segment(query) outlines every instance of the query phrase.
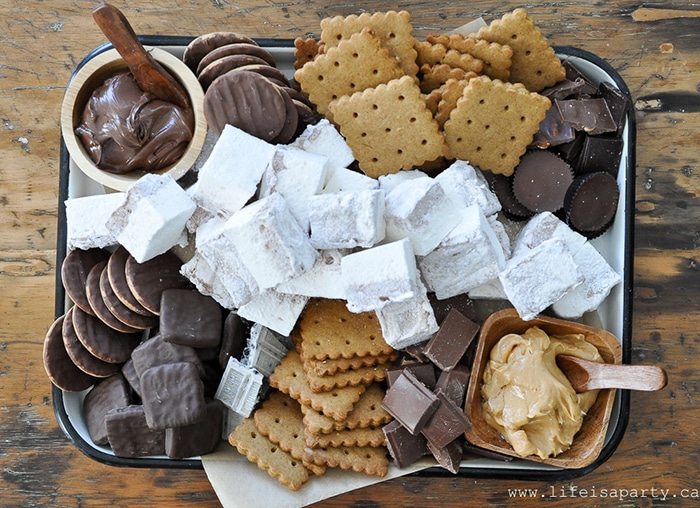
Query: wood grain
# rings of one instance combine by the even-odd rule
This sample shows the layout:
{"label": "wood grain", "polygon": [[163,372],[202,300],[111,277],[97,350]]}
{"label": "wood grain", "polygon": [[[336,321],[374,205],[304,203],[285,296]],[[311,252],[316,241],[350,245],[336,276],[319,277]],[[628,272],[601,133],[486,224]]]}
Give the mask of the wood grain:
{"label": "wood grain", "polygon": [[[22,0],[0,1],[3,30],[0,48],[0,416],[0,496],[4,506],[220,506],[203,471],[119,469],[93,462],[77,451],[58,428],[51,405],[50,387],[41,363],[42,340],[53,319],[53,303],[59,167],[59,114],[64,88],[75,66],[105,38],[90,17],[96,2],[83,0],[43,0],[40,5]],[[508,489],[537,489],[536,502],[547,501],[549,506],[648,506],[660,504],[661,488],[669,497],[697,494],[700,472],[697,410],[700,399],[700,369],[696,356],[700,351],[699,201],[700,115],[685,108],[638,108],[633,337],[632,362],[660,364],[669,374],[668,386],[659,392],[632,393],[629,424],[619,448],[604,465],[584,477],[556,483],[491,479],[417,476],[390,481],[321,502],[318,506],[522,506],[525,498],[510,497]],[[700,64],[700,36],[694,11],[687,1],[656,2],[663,10],[629,0],[531,3],[451,0],[400,3],[411,12],[417,36],[450,29],[481,15],[488,19],[525,5],[554,44],[579,46],[606,59],[625,79],[635,99],[670,95],[697,101]],[[374,0],[342,2],[270,2],[259,0],[163,0],[156,2],[114,1],[140,34],[198,35],[218,30],[234,30],[253,37],[289,38],[318,32],[321,17],[387,9],[388,4]],[[590,495],[606,488],[607,498]]]}

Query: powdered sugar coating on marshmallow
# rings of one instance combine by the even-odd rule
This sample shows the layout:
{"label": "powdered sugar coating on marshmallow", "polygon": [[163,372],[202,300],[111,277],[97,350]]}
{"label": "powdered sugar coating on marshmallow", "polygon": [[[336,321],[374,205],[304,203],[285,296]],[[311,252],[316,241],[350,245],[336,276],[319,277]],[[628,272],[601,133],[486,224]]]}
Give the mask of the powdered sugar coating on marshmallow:
{"label": "powdered sugar coating on marshmallow", "polygon": [[491,190],[488,183],[482,173],[465,161],[458,160],[434,178],[441,185],[446,193],[459,210],[475,204],[479,205],[485,216],[491,216],[501,210],[501,205],[497,197]]}
{"label": "powdered sugar coating on marshmallow", "polygon": [[333,299],[345,299],[345,294],[342,286],[339,282],[342,276],[341,263],[342,257],[347,254],[347,250],[330,249],[320,251],[319,256],[311,269],[303,274],[286,282],[279,284],[276,288],[279,292],[314,297]]}
{"label": "powdered sugar coating on marshmallow", "polygon": [[345,168],[354,162],[355,159],[352,153],[352,149],[348,146],[344,138],[332,123],[324,118],[317,123],[308,125],[295,141],[290,145],[312,153],[328,157],[331,167],[336,168],[336,167]]}
{"label": "powdered sugar coating on marshmallow", "polygon": [[123,204],[126,194],[122,192],[87,196],[65,200],[66,214],[66,240],[68,250],[79,249],[103,248],[115,245],[117,241],[113,234],[106,228],[106,223],[115,210]]}
{"label": "powdered sugar coating on marshmallow", "polygon": [[288,336],[290,334],[309,298],[301,295],[292,295],[281,293],[272,288],[263,291],[252,300],[238,309],[238,315],[243,318],[260,324],[284,336]]}

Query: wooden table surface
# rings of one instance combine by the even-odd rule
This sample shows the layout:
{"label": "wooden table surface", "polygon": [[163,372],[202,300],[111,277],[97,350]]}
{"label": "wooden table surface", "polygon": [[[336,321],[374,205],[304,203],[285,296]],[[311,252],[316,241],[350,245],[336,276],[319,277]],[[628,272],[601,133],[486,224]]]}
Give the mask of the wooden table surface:
{"label": "wooden table surface", "polygon": [[[396,4],[370,0],[347,2],[273,2],[265,0],[114,0],[140,34],[197,35],[220,30],[237,31],[253,37],[289,38],[318,32],[321,17],[391,9],[410,10],[417,36],[447,30],[480,16],[490,19],[524,5],[554,45],[577,45],[604,58],[621,73],[634,98],[637,122],[637,145],[634,292],[632,362],[657,364],[667,369],[670,384],[660,393],[632,393],[629,424],[618,450],[603,465],[586,476],[562,482],[531,482],[449,477],[441,478],[407,477],[349,493],[325,502],[323,506],[474,506],[523,504],[525,500],[511,498],[512,489],[538,489],[534,502],[571,506],[614,504],[621,506],[650,506],[663,497],[678,501],[700,496],[700,438],[700,371],[695,354],[700,351],[699,256],[700,229],[697,197],[700,150],[700,7],[687,1],[657,2],[641,7],[639,1],[575,1],[528,4],[482,0],[467,2],[426,0]],[[0,67],[0,498],[2,506],[177,506],[194,502],[197,507],[220,505],[203,470],[150,470],[117,468],[96,463],[78,452],[60,430],[53,414],[50,385],[42,366],[42,342],[53,319],[59,166],[59,110],[66,82],[76,65],[104,38],[90,17],[94,2],[82,0],[4,0],[0,4],[2,25]]]}

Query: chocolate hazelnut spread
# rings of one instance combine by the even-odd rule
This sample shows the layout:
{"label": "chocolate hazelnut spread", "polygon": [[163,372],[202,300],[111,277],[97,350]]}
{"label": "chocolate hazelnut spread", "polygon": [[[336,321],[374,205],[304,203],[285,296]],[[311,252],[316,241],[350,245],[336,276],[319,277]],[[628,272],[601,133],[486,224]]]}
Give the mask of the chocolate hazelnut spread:
{"label": "chocolate hazelnut spread", "polygon": [[570,448],[574,437],[581,427],[584,416],[596,400],[598,390],[577,394],[566,377],[557,366],[555,358],[559,354],[568,354],[595,361],[603,361],[596,347],[585,341],[584,335],[577,334],[550,336],[538,327],[534,326],[521,335],[515,334],[505,335],[492,349],[489,362],[484,372],[482,389],[484,420],[497,430],[522,458],[534,454],[543,459],[560,454]]}
{"label": "chocolate hazelnut spread", "polygon": [[174,163],[181,157],[193,135],[194,121],[193,111],[162,100],[140,89],[130,72],[125,71],[108,78],[91,96],[84,110],[82,120],[76,131],[89,155],[99,168],[112,173],[122,174],[135,170],[156,171]]}

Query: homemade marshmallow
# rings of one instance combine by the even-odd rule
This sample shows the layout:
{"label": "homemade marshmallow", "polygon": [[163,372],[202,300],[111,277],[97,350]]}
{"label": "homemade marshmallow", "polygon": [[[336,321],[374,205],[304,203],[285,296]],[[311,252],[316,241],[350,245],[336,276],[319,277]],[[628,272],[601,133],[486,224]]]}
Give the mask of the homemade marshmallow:
{"label": "homemade marshmallow", "polygon": [[115,210],[107,221],[106,228],[127,251],[140,263],[147,261],[177,245],[186,243],[186,235],[185,224],[196,208],[195,204],[170,175],[160,175],[151,173],[143,176],[127,189],[125,198],[121,205]]}
{"label": "homemade marshmallow", "polygon": [[79,249],[87,250],[93,248],[102,248],[114,245],[118,242],[113,234],[107,229],[106,223],[115,210],[124,202],[126,194],[122,192],[96,195],[67,199],[65,203],[66,211],[66,240],[68,250]]}
{"label": "homemade marshmallow", "polygon": [[342,275],[341,264],[341,259],[347,252],[346,250],[331,249],[320,251],[319,256],[311,269],[298,277],[292,279],[277,286],[276,290],[282,293],[301,295],[311,297],[316,297],[332,299],[345,299],[343,288],[339,281]]}
{"label": "homemade marshmallow", "polygon": [[375,179],[369,177],[359,172],[353,170],[337,166],[329,169],[326,183],[322,192],[327,193],[367,190],[379,189],[379,182]]}
{"label": "homemade marshmallow", "polygon": [[352,150],[347,144],[344,138],[332,123],[324,118],[317,123],[308,125],[305,129],[292,144],[290,145],[312,153],[328,157],[331,167],[336,168],[345,168],[354,162],[355,158],[353,155]]}
{"label": "homemade marshmallow", "polygon": [[276,332],[284,336],[288,336],[291,332],[306,304],[309,298],[301,295],[293,295],[281,293],[272,288],[263,291],[250,301],[238,309],[238,315],[243,318],[253,322],[259,323]]}
{"label": "homemade marshmallow", "polygon": [[485,216],[490,216],[501,210],[501,205],[497,197],[491,190],[488,183],[482,173],[465,161],[458,160],[434,178],[440,184],[447,195],[459,210],[475,204],[479,205]]}

